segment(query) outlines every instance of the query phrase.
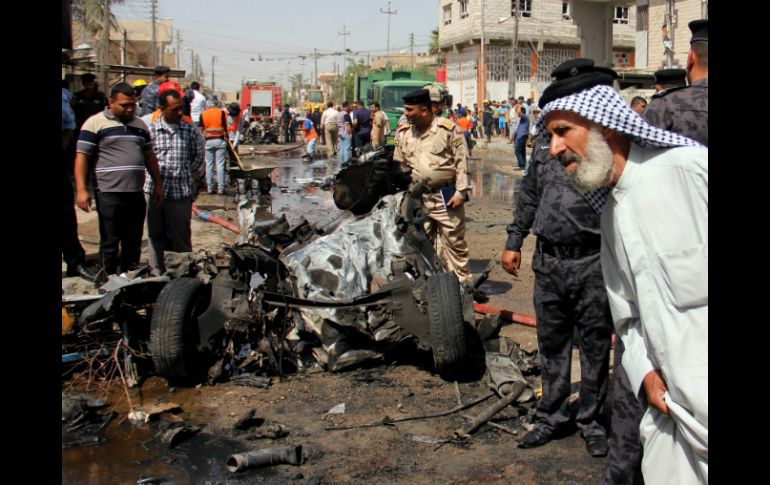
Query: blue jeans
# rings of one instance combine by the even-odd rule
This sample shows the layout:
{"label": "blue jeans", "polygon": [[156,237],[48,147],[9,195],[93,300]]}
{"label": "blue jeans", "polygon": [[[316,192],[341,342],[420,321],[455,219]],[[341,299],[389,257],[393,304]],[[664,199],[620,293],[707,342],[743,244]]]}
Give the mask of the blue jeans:
{"label": "blue jeans", "polygon": [[[217,190],[223,192],[225,189],[225,177],[226,143],[224,138],[215,138],[206,140],[206,179],[207,187],[210,192]],[[214,165],[216,162],[217,182],[216,186],[214,183]]]}
{"label": "blue jeans", "polygon": [[526,143],[528,139],[528,135],[520,135],[515,142],[515,153],[518,165],[522,170],[526,170],[527,161],[526,160]]}
{"label": "blue jeans", "polygon": [[316,138],[308,142],[306,150],[307,155],[311,156],[311,158],[314,154],[316,143],[317,145],[318,138]]}
{"label": "blue jeans", "polygon": [[352,140],[350,134],[340,132],[339,135],[338,159],[340,163],[345,163],[350,160],[351,156],[351,146]]}

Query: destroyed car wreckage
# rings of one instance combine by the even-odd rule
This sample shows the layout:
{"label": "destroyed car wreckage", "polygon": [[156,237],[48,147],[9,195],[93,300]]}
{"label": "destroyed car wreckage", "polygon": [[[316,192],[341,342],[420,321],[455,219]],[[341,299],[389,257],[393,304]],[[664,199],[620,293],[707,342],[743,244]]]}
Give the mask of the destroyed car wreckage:
{"label": "destroyed car wreckage", "polygon": [[[149,322],[149,331],[132,332],[124,339],[149,352],[156,372],[171,382],[190,384],[206,380],[211,384],[241,374],[282,375],[318,364],[326,370],[338,371],[372,359],[382,359],[391,348],[407,340],[431,352],[435,369],[446,379],[462,371],[471,350],[469,342],[484,340],[488,351],[499,351],[496,337],[501,325],[496,318],[474,319],[473,292],[483,281],[484,275],[470,285],[461,285],[453,273],[444,271],[435,250],[422,229],[426,214],[422,207],[423,182],[405,191],[409,179],[396,169],[391,159],[380,150],[355,159],[335,177],[334,198],[339,208],[349,209],[329,227],[319,228],[304,220],[291,229],[285,217],[268,223],[256,220],[257,199],[242,198],[238,209],[242,231],[237,242],[215,257],[202,250],[195,253],[167,253],[167,273],[162,281],[139,280],[112,291],[81,312],[78,323],[83,330],[104,319],[105,300],[113,301],[131,286],[145,287],[145,301],[156,295],[154,307],[143,301],[141,307]],[[532,355],[507,353],[526,371],[534,367]],[[127,336],[128,306],[122,303],[118,327]]]}

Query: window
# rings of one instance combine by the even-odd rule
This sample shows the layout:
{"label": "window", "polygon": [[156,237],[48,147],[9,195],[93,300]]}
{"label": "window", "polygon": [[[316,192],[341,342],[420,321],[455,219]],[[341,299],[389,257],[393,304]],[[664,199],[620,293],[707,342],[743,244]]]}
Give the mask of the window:
{"label": "window", "polygon": [[565,20],[570,20],[571,18],[571,2],[569,1],[563,1],[562,4],[562,19]]}
{"label": "window", "polygon": [[614,67],[630,67],[630,54],[627,52],[613,52],[614,62]]}
{"label": "window", "polygon": [[443,19],[444,25],[448,25],[451,24],[451,4],[449,5],[444,6],[443,11]]}
{"label": "window", "polygon": [[613,24],[629,24],[628,7],[615,6],[614,11]]}
{"label": "window", "polygon": [[469,17],[468,16],[468,0],[459,0],[459,4],[460,16],[461,19]]}
{"label": "window", "polygon": [[532,17],[532,0],[511,0],[511,15],[515,15],[517,8],[517,4],[521,17]]}

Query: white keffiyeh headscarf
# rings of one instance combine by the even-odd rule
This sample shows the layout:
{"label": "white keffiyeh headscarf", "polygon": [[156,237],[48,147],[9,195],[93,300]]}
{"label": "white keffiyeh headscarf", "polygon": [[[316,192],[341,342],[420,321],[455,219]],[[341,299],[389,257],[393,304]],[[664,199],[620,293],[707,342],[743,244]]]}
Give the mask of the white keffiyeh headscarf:
{"label": "white keffiyeh headscarf", "polygon": [[[545,129],[544,117],[551,111],[570,111],[598,124],[628,135],[640,146],[666,147],[689,146],[702,147],[702,144],[678,134],[655,127],[649,124],[626,104],[621,95],[608,85],[597,85],[576,93],[558,98],[546,104],[539,115],[535,127],[538,134]],[[546,134],[546,139],[550,139],[550,135]]]}
{"label": "white keffiyeh headscarf", "polygon": [[[597,85],[576,93],[558,98],[546,104],[539,115],[535,127],[537,135],[545,130],[544,117],[552,111],[570,111],[600,125],[628,135],[641,147],[670,147],[685,146],[704,147],[700,143],[678,134],[655,127],[649,124],[626,104],[621,95],[608,85]],[[601,188],[583,193],[585,199],[597,212],[601,214],[611,188],[606,186]],[[545,132],[545,139],[550,141],[550,135]]]}

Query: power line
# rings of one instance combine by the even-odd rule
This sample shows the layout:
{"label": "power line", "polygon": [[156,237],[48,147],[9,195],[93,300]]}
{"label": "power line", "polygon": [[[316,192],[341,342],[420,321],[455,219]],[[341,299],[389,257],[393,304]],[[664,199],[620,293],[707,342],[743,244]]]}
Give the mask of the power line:
{"label": "power line", "polygon": [[395,11],[391,11],[390,9],[391,5],[391,1],[389,0],[388,3],[388,10],[386,11],[380,9],[380,12],[384,14],[388,15],[387,19],[387,50],[388,56],[390,53],[390,46],[389,42],[390,30],[390,16],[396,14],[397,14],[397,10]]}

